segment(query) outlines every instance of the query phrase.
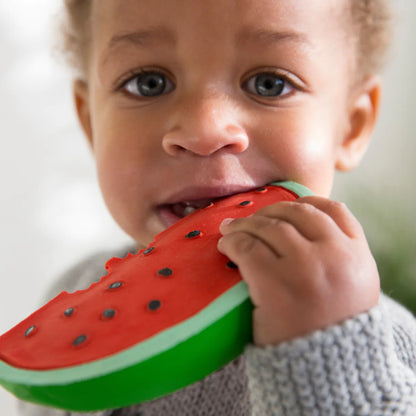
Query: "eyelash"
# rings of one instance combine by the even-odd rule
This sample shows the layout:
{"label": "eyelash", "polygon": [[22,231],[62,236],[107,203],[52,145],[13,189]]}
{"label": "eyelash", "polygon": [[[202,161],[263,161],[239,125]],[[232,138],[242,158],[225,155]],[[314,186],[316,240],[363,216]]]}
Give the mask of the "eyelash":
{"label": "eyelash", "polygon": [[292,95],[293,91],[290,92],[283,95],[270,96],[266,96],[253,92],[248,91],[247,87],[254,82],[256,77],[266,76],[274,76],[278,80],[283,82],[283,89],[290,88],[295,91],[300,91],[304,89],[301,80],[296,77],[287,71],[283,70],[277,70],[273,68],[263,68],[252,72],[246,77],[246,80],[242,83],[243,89],[245,89],[249,94],[257,97],[257,99],[270,100],[274,100],[286,98],[287,96]]}
{"label": "eyelash", "polygon": [[[158,69],[145,68],[141,68],[137,70],[132,70],[125,74],[116,81],[114,91],[123,91],[127,94],[132,95],[125,91],[126,85],[130,82],[143,76],[155,74],[160,75],[164,77],[170,81],[171,76],[166,74],[162,71]],[[169,82],[173,84],[172,80]]]}
{"label": "eyelash", "polygon": [[[276,79],[283,82],[283,89],[290,88],[295,91],[301,91],[305,89],[302,81],[298,78],[287,71],[264,68],[253,71],[250,75],[246,77],[245,81],[241,84],[243,89],[253,96],[256,96],[258,99],[271,100],[281,99],[293,94],[293,90],[283,95],[269,96],[259,94],[255,92],[251,92],[247,90],[248,86],[258,77],[263,76],[275,76]],[[146,68],[141,68],[141,69],[129,71],[128,73],[119,78],[114,89],[118,92],[120,91],[124,94],[135,99],[144,99],[156,97],[167,94],[166,92],[152,96],[147,96],[132,93],[125,89],[129,82],[147,75],[156,75],[163,76],[168,83],[172,85],[171,91],[175,89],[175,85],[171,78],[173,78],[158,69]]]}

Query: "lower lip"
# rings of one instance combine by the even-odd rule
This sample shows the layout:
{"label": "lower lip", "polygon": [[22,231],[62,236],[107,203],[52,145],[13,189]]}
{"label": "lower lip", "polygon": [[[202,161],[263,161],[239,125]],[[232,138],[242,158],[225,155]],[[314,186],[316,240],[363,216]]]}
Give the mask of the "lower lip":
{"label": "lower lip", "polygon": [[163,224],[167,227],[169,227],[177,222],[182,218],[173,213],[172,209],[168,206],[164,205],[166,206],[160,206],[158,209],[158,215],[160,218]]}

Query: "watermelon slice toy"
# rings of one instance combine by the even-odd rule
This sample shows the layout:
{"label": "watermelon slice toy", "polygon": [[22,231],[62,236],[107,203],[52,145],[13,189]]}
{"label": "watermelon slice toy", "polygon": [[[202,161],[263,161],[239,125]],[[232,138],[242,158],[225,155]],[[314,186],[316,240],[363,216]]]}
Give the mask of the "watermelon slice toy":
{"label": "watermelon slice toy", "polygon": [[122,407],[154,399],[173,392],[199,380],[230,362],[243,352],[245,346],[252,338],[252,308],[247,287],[240,277],[237,266],[219,252],[216,247],[220,235],[218,229],[222,219],[248,216],[265,205],[284,200],[292,200],[312,193],[306,188],[293,182],[274,183],[260,189],[220,199],[190,214],[157,236],[148,248],[123,259],[113,258],[106,263],[108,274],[86,289],[71,293],[63,292],[6,333],[0,337],[0,384],[21,399],[44,405],[75,411],[89,411]]}

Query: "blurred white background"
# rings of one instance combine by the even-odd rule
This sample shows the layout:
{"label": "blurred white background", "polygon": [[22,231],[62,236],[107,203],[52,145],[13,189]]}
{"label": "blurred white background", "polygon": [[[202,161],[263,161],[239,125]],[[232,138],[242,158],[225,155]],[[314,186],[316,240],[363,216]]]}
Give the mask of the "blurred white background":
{"label": "blurred white background", "polygon": [[[0,333],[5,332],[37,308],[47,287],[56,276],[77,260],[99,249],[116,247],[130,240],[114,224],[105,209],[96,185],[93,161],[88,148],[75,119],[71,97],[69,72],[52,58],[51,49],[53,44],[56,16],[60,0],[0,0],[0,116],[1,124],[0,177],[1,183],[0,248]],[[407,204],[406,212],[412,212],[415,201],[415,138],[416,114],[414,102],[416,95],[416,2],[412,0],[393,0],[397,7],[397,35],[385,74],[385,90],[381,117],[370,151],[363,164],[356,172],[337,178],[338,190],[334,197],[349,200],[349,190],[358,187],[383,186]],[[0,388],[0,415],[11,416],[17,415],[13,397]]]}

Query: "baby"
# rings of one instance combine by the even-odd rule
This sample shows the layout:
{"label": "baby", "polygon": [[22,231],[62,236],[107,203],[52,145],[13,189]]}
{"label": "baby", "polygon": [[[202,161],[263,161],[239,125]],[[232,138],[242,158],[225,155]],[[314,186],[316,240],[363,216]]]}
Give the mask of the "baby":
{"label": "baby", "polygon": [[[416,326],[413,316],[380,292],[378,271],[360,224],[343,204],[329,200],[335,170],[349,171],[358,165],[366,149],[375,124],[380,103],[380,81],[378,73],[389,34],[389,12],[386,0],[65,0],[70,24],[66,39],[77,74],[73,87],[78,117],[94,154],[101,191],[112,215],[121,228],[135,240],[138,249],[146,246],[156,235],[209,200],[262,186],[276,180],[298,182],[310,188],[317,196],[271,205],[244,219],[223,221],[218,249],[238,265],[255,307],[253,318],[254,341],[237,360],[198,383],[166,397],[145,404],[98,413],[107,416],[202,415],[217,416],[326,415],[416,415]],[[110,255],[106,253],[82,264],[68,273],[58,289],[82,288],[103,274],[101,267]],[[25,414],[66,415],[70,414],[27,406]]]}

